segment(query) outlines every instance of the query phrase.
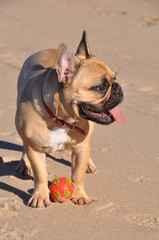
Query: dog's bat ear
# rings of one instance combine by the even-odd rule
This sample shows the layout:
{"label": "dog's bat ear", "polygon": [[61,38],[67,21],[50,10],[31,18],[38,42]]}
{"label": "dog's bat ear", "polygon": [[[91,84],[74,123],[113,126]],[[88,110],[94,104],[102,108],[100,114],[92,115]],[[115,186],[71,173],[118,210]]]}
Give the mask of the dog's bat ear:
{"label": "dog's bat ear", "polygon": [[80,65],[80,61],[76,56],[71,53],[66,45],[62,43],[59,47],[58,50],[56,61],[56,69],[58,76],[58,80],[64,84],[68,83],[72,83],[71,82],[78,69]]}
{"label": "dog's bat ear", "polygon": [[83,59],[90,58],[92,55],[90,52],[88,44],[86,31],[83,31],[82,39],[81,40],[79,45],[77,49],[77,51],[75,55],[76,57],[82,60]]}

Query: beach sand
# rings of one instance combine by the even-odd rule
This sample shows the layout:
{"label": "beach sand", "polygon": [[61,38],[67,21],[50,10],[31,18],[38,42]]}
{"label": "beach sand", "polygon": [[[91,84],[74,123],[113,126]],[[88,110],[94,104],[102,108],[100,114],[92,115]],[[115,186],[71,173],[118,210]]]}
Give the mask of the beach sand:
{"label": "beach sand", "polygon": [[[59,240],[67,239],[76,240],[158,240],[159,236],[159,75],[159,4],[157,0],[142,0],[138,1],[124,0],[110,1],[99,0],[83,1],[63,0],[55,1],[51,0],[39,1],[1,0],[0,5],[0,145],[0,240],[50,240],[54,239]],[[89,44],[91,51],[95,56],[108,64],[114,71],[118,72],[117,79],[122,85],[124,93],[124,100],[120,107],[126,119],[126,126],[121,126],[115,122],[109,126],[96,125],[92,142],[92,151],[91,155],[97,167],[95,174],[86,174],[85,180],[87,193],[94,201],[89,206],[77,206],[70,202],[62,204],[52,203],[49,208],[36,209],[26,206],[33,190],[33,177],[24,177],[17,174],[15,168],[22,155],[22,143],[16,131],[14,121],[16,108],[17,80],[20,69],[25,59],[34,52],[49,48],[57,48],[62,41],[75,53],[81,37],[83,30],[87,31]],[[52,158],[47,157],[47,166],[50,184],[55,177],[71,177],[70,164],[70,152],[63,152],[55,154]]]}

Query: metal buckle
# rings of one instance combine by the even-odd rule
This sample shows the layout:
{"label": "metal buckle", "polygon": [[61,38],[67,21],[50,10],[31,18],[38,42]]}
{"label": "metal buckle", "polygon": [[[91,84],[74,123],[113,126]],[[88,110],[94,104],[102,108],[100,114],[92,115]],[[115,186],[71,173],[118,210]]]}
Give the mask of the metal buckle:
{"label": "metal buckle", "polygon": [[62,128],[66,127],[66,123],[63,123],[62,127],[61,125]]}
{"label": "metal buckle", "polygon": [[52,120],[53,121],[55,122],[57,119],[57,117],[53,117]]}
{"label": "metal buckle", "polygon": [[69,129],[73,130],[75,128],[75,124],[70,124],[71,128]]}

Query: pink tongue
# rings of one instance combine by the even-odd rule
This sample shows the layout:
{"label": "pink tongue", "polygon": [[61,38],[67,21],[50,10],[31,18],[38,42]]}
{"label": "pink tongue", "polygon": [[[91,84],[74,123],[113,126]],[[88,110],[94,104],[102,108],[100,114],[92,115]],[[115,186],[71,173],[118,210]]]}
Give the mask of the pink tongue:
{"label": "pink tongue", "polygon": [[113,117],[115,121],[119,123],[120,124],[124,125],[126,123],[125,119],[123,115],[119,109],[120,108],[116,107],[110,110],[109,111]]}

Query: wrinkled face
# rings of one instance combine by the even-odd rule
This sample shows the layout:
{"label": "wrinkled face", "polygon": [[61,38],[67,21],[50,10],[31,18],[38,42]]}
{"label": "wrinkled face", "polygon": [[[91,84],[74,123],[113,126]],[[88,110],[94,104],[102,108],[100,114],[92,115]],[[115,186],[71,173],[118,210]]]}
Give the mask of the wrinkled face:
{"label": "wrinkled face", "polygon": [[116,106],[121,102],[123,98],[123,94],[122,90],[120,86],[116,81],[116,77],[114,72],[104,63],[93,56],[90,51],[88,45],[86,32],[84,31],[81,41],[78,47],[75,56],[70,52],[65,44],[61,44],[58,50],[57,58],[56,63],[56,69],[58,77],[59,82],[62,82],[63,86],[61,93],[61,101],[66,112],[75,118],[81,118],[93,121],[97,123],[106,125],[112,123],[114,120],[124,125],[125,120],[120,111]]}
{"label": "wrinkled face", "polygon": [[107,125],[113,122],[115,117],[112,110],[122,101],[123,97],[123,93],[120,85],[116,82],[116,78],[115,74],[107,65],[93,57],[89,58],[81,61],[81,65],[78,70],[75,76],[71,85],[63,90],[64,100],[68,105],[68,101],[74,111],[75,115],[82,118],[93,121],[97,123]]}

